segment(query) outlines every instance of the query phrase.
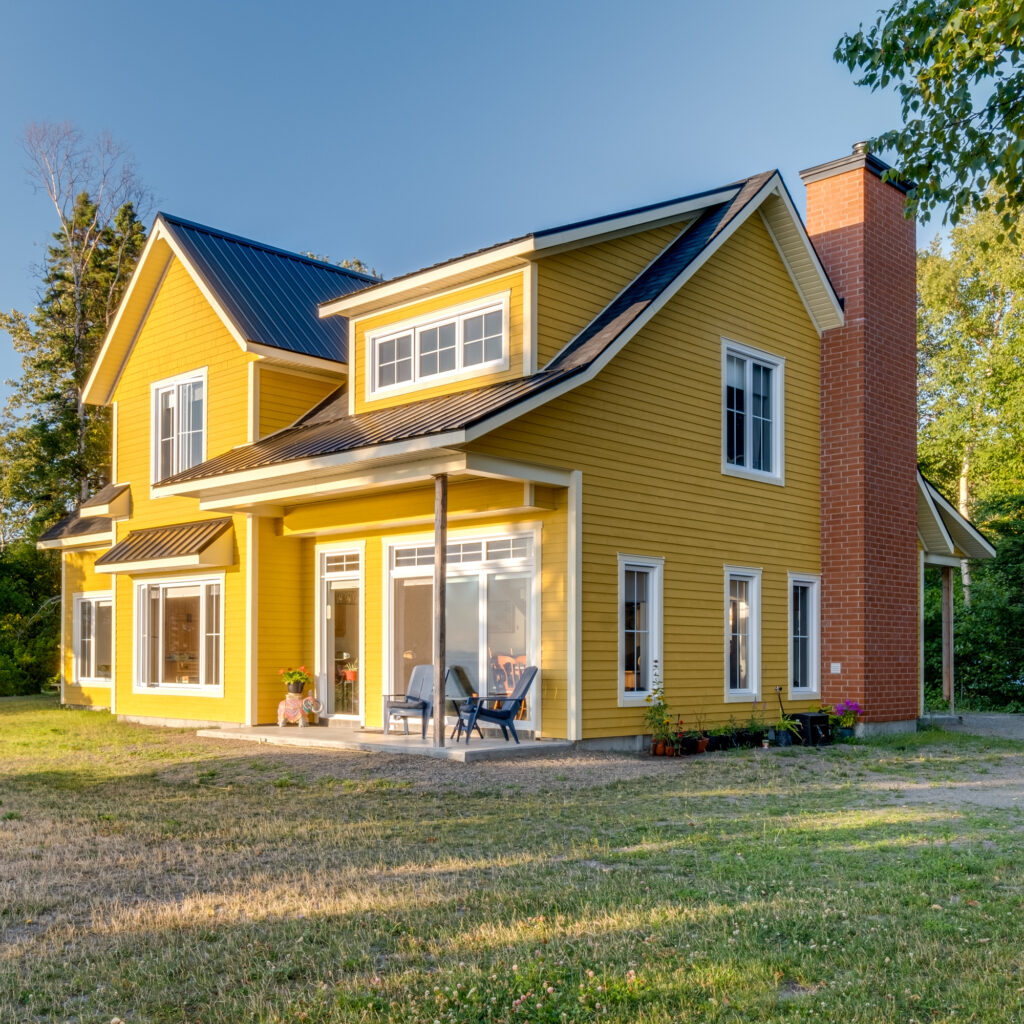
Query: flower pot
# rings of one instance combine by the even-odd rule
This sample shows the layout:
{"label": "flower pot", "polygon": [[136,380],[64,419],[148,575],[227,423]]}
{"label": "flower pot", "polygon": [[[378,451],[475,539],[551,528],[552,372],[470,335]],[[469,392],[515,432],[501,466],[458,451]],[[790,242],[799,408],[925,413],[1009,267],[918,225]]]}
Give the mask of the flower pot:
{"label": "flower pot", "polygon": [[677,752],[674,743],[668,742],[665,746],[665,750],[664,752],[666,756],[675,757]]}
{"label": "flower pot", "polygon": [[357,670],[343,670],[343,677],[344,681],[351,682],[356,681],[357,677]]}
{"label": "flower pot", "polygon": [[696,741],[696,754],[702,754],[707,750],[709,745],[709,737],[702,737]]}
{"label": "flower pot", "polygon": [[303,693],[305,686],[303,682],[289,682],[286,684],[288,693],[299,694]]}
{"label": "flower pot", "polygon": [[840,726],[837,730],[837,735],[840,740],[851,740],[854,736],[854,727],[848,727]]}
{"label": "flower pot", "polygon": [[665,749],[666,745],[664,740],[658,740],[654,742],[652,752],[656,756],[663,756],[665,753]]}

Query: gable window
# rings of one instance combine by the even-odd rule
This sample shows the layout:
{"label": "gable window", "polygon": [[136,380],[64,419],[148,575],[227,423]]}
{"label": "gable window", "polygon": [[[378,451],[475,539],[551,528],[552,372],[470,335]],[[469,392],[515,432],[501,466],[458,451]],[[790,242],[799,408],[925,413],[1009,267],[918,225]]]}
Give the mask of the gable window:
{"label": "gable window", "polygon": [[783,360],[728,340],[723,342],[723,472],[780,483],[782,479],[783,397]]}
{"label": "gable window", "polygon": [[368,393],[373,394],[412,387],[429,380],[457,379],[508,366],[508,306],[506,298],[492,298],[484,302],[447,311],[416,323],[372,335],[369,340],[370,368]]}
{"label": "gable window", "polygon": [[223,670],[222,609],[223,584],[221,579],[178,579],[171,581],[136,583],[137,644],[136,685],[146,688],[169,688],[184,687],[201,691],[221,687]]}
{"label": "gable window", "polygon": [[643,702],[652,691],[655,667],[661,660],[663,559],[619,554],[618,559],[619,650],[619,705]]}
{"label": "gable window", "polygon": [[819,666],[820,604],[819,600],[820,580],[815,576],[801,576],[790,574],[789,580],[790,594],[789,622],[790,626],[790,683],[789,692],[792,699],[816,696],[819,691]]}
{"label": "gable window", "polygon": [[758,698],[760,682],[760,569],[727,567],[725,574],[725,700],[752,700]]}
{"label": "gable window", "polygon": [[193,374],[155,383],[152,387],[153,447],[152,454],[152,480],[156,482],[201,463],[205,457],[206,369]]}
{"label": "gable window", "polygon": [[74,594],[73,603],[74,619],[73,640],[74,662],[74,682],[78,685],[109,685],[112,678],[112,601],[110,593]]}

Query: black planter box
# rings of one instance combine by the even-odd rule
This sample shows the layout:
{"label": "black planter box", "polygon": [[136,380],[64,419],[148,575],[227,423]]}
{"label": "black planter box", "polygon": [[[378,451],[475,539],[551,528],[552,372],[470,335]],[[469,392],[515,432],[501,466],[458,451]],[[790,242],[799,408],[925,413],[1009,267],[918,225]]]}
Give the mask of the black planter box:
{"label": "black planter box", "polygon": [[818,746],[831,744],[833,740],[832,731],[829,721],[829,716],[824,713],[818,712],[814,713],[797,713],[790,716],[798,722],[801,730],[799,740],[804,746]]}

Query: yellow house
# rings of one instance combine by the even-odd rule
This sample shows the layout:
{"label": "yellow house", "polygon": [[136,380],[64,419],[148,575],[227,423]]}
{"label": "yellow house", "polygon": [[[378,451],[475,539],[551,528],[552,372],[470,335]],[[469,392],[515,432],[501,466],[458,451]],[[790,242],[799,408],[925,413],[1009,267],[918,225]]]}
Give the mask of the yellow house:
{"label": "yellow house", "polygon": [[811,707],[829,693],[822,637],[822,335],[843,329],[843,309],[777,171],[709,191],[528,235],[386,282],[161,214],[85,389],[85,401],[113,408],[112,483],[43,536],[42,544],[62,551],[64,598],[62,701],[103,708],[133,720],[181,724],[272,724],[282,692],[280,669],[307,665],[331,722],[381,729],[384,695],[403,692],[413,666],[434,658],[435,545],[444,549],[445,660],[460,667],[476,692],[501,695],[524,663],[541,667],[520,731],[578,741],[628,743],[644,732],[644,702],[661,677],[667,701],[688,727],[748,719],[755,702],[782,698],[789,710]]}

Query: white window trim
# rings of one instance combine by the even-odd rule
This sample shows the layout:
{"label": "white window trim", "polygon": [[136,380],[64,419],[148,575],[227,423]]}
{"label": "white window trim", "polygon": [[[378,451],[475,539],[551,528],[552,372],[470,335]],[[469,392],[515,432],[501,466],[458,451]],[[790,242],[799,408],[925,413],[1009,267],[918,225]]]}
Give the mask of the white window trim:
{"label": "white window trim", "polygon": [[[483,565],[501,570],[513,571],[528,567],[532,573],[530,632],[531,637],[527,663],[541,667],[537,678],[531,687],[527,703],[529,717],[517,723],[517,729],[533,730],[539,736],[542,729],[542,593],[542,524],[531,521],[487,528],[447,531],[448,542],[500,540],[525,535],[532,539],[532,558],[468,564],[472,566]],[[381,638],[382,650],[382,695],[392,684],[392,631],[395,613],[392,581],[396,578],[432,575],[432,566],[392,568],[394,548],[433,544],[433,533],[415,533],[388,538],[383,548],[382,571],[382,584],[385,601]],[[461,565],[448,566],[447,576],[469,574],[469,566],[463,574]]]}
{"label": "white window trim", "polygon": [[[227,623],[225,573],[198,576],[181,576],[137,579],[133,581],[133,664],[132,693],[137,694],[193,696],[207,698],[223,698],[225,685],[225,668],[226,628]],[[143,659],[146,653],[142,644],[142,593],[145,587],[171,585],[200,585],[213,583],[220,584],[221,604],[220,658],[219,685],[162,683],[158,685],[148,685],[144,683]],[[204,645],[200,643],[200,657],[204,658]]]}
{"label": "white window trim", "polygon": [[[653,689],[653,668],[656,663],[663,676],[664,671],[662,645],[663,627],[663,592],[664,556],[647,556],[617,553],[617,679],[618,707],[643,706]],[[626,691],[625,686],[625,652],[623,643],[625,626],[625,570],[633,567],[650,571],[651,577],[650,610],[651,682],[651,689],[640,692]]]}
{"label": "white window trim", "polygon": [[[785,359],[778,356],[728,338],[721,337],[721,472],[726,475],[784,486],[785,480],[784,424],[785,420],[784,398],[785,394]],[[729,354],[763,363],[772,369],[772,394],[774,413],[772,423],[773,471],[768,472],[732,465],[727,461],[727,371]],[[750,415],[748,411],[746,422],[750,423]]]}
{"label": "white window trim", "polygon": [[[820,698],[820,575],[795,573],[789,572],[788,577],[787,595],[788,617],[787,639],[788,655],[788,694],[790,700]],[[811,592],[811,625],[809,658],[811,686],[803,688],[793,688],[793,636],[792,593],[794,585],[804,585],[809,587]]]}
{"label": "white window trim", "polygon": [[[762,572],[760,568],[726,565],[724,569],[724,686],[726,703],[739,703],[760,700],[761,682],[761,582]],[[750,633],[750,686],[743,690],[734,690],[729,688],[730,649],[730,581],[734,578],[747,579],[750,583],[751,624]]]}
{"label": "white window trim", "polygon": [[[366,361],[365,382],[365,393],[367,402],[412,393],[442,384],[471,379],[507,370],[510,364],[510,289],[505,291],[383,327],[367,333],[365,344]],[[458,366],[453,370],[419,378],[419,357],[418,332],[457,317],[463,317],[495,310],[500,309],[502,316],[502,358],[468,367]],[[413,333],[413,380],[379,387],[376,381],[377,366],[376,351],[380,343],[407,333]],[[457,363],[462,364],[461,336],[457,341]]]}
{"label": "white window trim", "polygon": [[[333,713],[327,717],[359,722],[361,726],[365,726],[366,718],[366,586],[365,582],[366,560],[366,541],[346,543],[334,542],[317,543],[314,547],[316,588],[314,601],[316,629],[317,634],[314,655],[314,677],[319,699],[323,702],[325,709],[329,706],[331,680],[329,674],[331,659],[328,654],[326,619],[327,591],[331,581],[338,580],[357,582],[359,589],[359,621],[360,641],[357,655],[360,668],[358,676],[360,708],[358,717]],[[355,570],[331,571],[326,570],[326,558],[331,555],[356,555],[359,559],[359,568]]]}
{"label": "white window trim", "polygon": [[[72,684],[78,686],[112,687],[114,680],[115,654],[114,641],[114,614],[113,593],[109,591],[92,591],[73,594],[72,649]],[[107,600],[111,606],[111,678],[81,675],[80,652],[81,633],[80,616],[80,605],[85,602],[96,603]],[[93,611],[93,621],[95,624],[95,610]],[[92,642],[95,644],[95,635]]]}
{"label": "white window trim", "polygon": [[150,383],[150,497],[155,499],[153,488],[161,483],[158,477],[159,455],[159,408],[157,398],[159,392],[167,388],[190,382],[201,381],[203,385],[203,445],[201,462],[206,460],[208,447],[209,398],[208,375],[208,367],[204,366],[200,368]]}

